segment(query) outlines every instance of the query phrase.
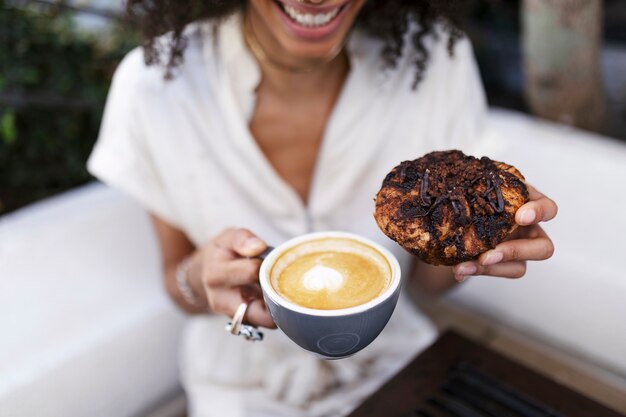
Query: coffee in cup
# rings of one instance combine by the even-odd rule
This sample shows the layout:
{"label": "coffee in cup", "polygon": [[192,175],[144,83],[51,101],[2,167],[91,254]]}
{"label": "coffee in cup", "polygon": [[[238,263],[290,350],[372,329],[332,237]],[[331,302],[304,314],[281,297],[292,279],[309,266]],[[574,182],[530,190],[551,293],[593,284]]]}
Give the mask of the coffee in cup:
{"label": "coffee in cup", "polygon": [[349,308],[369,302],[379,296],[388,286],[391,280],[392,273],[390,264],[383,255],[371,246],[352,239],[340,238],[323,238],[302,243],[291,248],[278,257],[270,271],[270,280],[273,287],[279,295],[298,305],[312,309],[331,310]]}

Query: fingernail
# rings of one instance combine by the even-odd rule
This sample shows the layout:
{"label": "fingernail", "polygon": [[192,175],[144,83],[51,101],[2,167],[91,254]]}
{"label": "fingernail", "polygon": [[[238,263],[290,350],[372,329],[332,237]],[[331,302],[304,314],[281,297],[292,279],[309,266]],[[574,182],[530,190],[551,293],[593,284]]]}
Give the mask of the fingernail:
{"label": "fingernail", "polygon": [[256,249],[258,249],[264,245],[264,243],[259,239],[255,237],[251,237],[244,242],[244,246],[245,250],[252,251]]}
{"label": "fingernail", "polygon": [[532,209],[528,209],[524,211],[523,211],[520,217],[521,223],[524,224],[530,224],[534,221],[536,217],[536,213]]}
{"label": "fingernail", "polygon": [[459,266],[456,271],[457,275],[461,275],[465,276],[470,275],[474,275],[477,271],[477,267],[473,264],[462,264],[464,265],[459,265]]}
{"label": "fingernail", "polygon": [[455,279],[460,283],[464,282],[466,278],[465,276],[461,275],[455,275]]}
{"label": "fingernail", "polygon": [[482,262],[482,265],[487,266],[493,265],[498,263],[502,261],[503,257],[503,253],[497,251],[493,251],[488,253]]}

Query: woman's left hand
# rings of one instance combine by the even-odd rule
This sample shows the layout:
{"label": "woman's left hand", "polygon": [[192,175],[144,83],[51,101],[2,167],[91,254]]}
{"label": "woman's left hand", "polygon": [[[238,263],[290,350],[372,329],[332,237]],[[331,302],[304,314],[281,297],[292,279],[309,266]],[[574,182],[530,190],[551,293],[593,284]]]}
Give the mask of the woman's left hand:
{"label": "woman's left hand", "polygon": [[463,281],[467,276],[484,275],[508,278],[520,278],[526,273],[526,260],[544,260],[550,258],[554,251],[554,246],[551,240],[538,223],[549,221],[557,215],[558,208],[555,202],[538,191],[533,187],[528,185],[530,201],[518,209],[515,216],[515,221],[519,226],[509,239],[499,244],[493,249],[481,254],[477,260],[466,262],[456,265],[453,269],[454,274],[457,281]]}

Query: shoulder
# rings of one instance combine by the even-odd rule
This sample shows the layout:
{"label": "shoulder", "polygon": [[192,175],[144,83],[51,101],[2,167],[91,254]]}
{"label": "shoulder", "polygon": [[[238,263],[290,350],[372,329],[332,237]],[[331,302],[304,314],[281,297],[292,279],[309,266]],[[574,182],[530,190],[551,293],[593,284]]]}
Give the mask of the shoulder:
{"label": "shoulder", "polygon": [[190,24],[185,30],[184,35],[185,48],[182,60],[179,65],[175,68],[171,79],[166,79],[164,63],[169,54],[171,34],[162,35],[155,40],[157,47],[161,54],[161,62],[150,65],[146,63],[144,47],[136,47],[125,56],[116,69],[112,82],[112,89],[123,90],[128,95],[148,95],[168,89],[176,88],[177,85],[184,84],[189,77],[193,77],[195,73],[203,71],[206,64],[203,52],[206,48],[212,48],[212,35],[215,22],[208,21]]}
{"label": "shoulder", "polygon": [[112,86],[121,89],[135,88],[140,83],[145,83],[148,78],[156,78],[157,68],[148,66],[145,62],[143,48],[137,47],[130,51],[122,60],[118,66],[114,74]]}

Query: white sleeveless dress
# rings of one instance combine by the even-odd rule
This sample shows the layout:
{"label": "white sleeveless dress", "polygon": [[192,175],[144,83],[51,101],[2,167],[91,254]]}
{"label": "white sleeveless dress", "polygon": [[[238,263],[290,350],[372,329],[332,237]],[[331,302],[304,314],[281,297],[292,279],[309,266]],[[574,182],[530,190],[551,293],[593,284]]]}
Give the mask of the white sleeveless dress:
{"label": "white sleeveless dress", "polygon": [[[231,226],[248,228],[273,245],[303,233],[326,230],[342,230],[360,234],[385,246],[397,256],[407,276],[413,259],[379,231],[373,219],[373,199],[386,173],[402,160],[414,159],[430,151],[455,148],[471,153],[479,140],[486,111],[485,99],[469,41],[461,40],[451,58],[443,40],[429,39],[430,63],[418,90],[411,90],[414,69],[410,47],[393,70],[384,70],[380,56],[381,43],[356,32],[350,36],[348,47],[351,69],[324,134],[307,206],[274,170],[257,145],[248,128],[255,101],[254,91],[260,79],[260,70],[243,43],[240,16],[234,16],[222,22],[204,22],[188,27],[189,41],[185,59],[172,82],[163,80],[161,69],[145,66],[140,49],[130,53],[118,68],[109,95],[100,135],[88,164],[90,172],[107,184],[125,191],[151,212],[184,231],[197,246],[205,243],[223,229]],[[189,318],[181,350],[181,380],[189,398],[191,417],[231,416],[342,416],[437,337],[434,327],[403,295],[387,327],[370,346],[347,360],[322,361],[303,351],[279,331],[266,331],[264,342],[253,344],[225,333],[226,316],[216,315]]]}

